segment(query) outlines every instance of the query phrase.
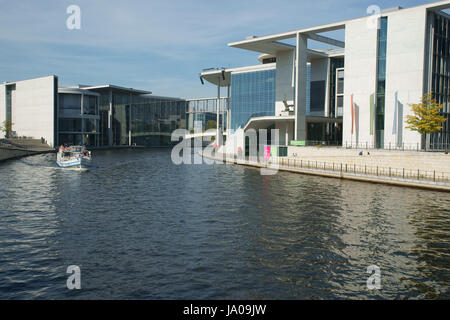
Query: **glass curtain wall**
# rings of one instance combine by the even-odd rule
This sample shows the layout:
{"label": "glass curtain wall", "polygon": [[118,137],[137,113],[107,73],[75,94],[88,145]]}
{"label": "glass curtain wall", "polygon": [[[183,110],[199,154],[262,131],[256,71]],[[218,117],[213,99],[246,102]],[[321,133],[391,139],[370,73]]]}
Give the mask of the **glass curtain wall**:
{"label": "glass curtain wall", "polygon": [[[197,121],[201,122],[202,126],[202,130],[206,130],[206,125],[208,121],[217,121],[217,98],[202,98],[204,99],[189,100],[186,102],[187,124],[187,129],[191,132],[193,132],[195,123]],[[219,126],[222,127],[222,121],[224,124],[224,131],[228,127],[227,122],[227,98],[221,98],[219,108]]]}
{"label": "glass curtain wall", "polygon": [[176,143],[171,141],[171,135],[174,130],[186,128],[185,122],[186,116],[186,100],[173,100],[168,98],[148,97],[135,97],[132,104],[130,118],[131,116],[131,143],[144,146],[167,146]]}
{"label": "glass curtain wall", "polygon": [[274,68],[270,70],[267,70],[233,74],[231,74],[231,94],[230,101],[231,119],[230,128],[234,130],[240,127],[243,128],[250,118],[261,116],[275,116],[275,82],[276,72]]}
{"label": "glass curtain wall", "polygon": [[72,144],[82,144],[82,119],[80,118],[81,114],[81,94],[59,93],[59,122],[58,126],[59,136],[59,143],[71,145]]}
{"label": "glass curtain wall", "polygon": [[[16,87],[14,83],[13,85],[9,85],[5,86],[6,94],[6,105],[5,116],[5,120],[8,121],[11,128],[8,129],[12,129],[13,126],[12,121],[12,92]],[[8,139],[10,137],[10,133],[8,132],[7,131],[5,135]],[[14,134],[12,131],[11,134]]]}
{"label": "glass curtain wall", "polygon": [[100,132],[99,141],[99,145],[103,146],[107,146],[109,142],[108,139],[109,135],[108,131],[109,117],[109,94],[102,94],[99,98],[99,114],[100,118],[99,125],[99,134]]}
{"label": "glass curtain wall", "polygon": [[[161,97],[156,97],[144,96],[127,93],[113,93],[112,98],[112,145],[129,145],[154,146],[164,146],[172,144],[170,140],[172,132],[176,129],[181,128],[185,128],[186,110],[186,100]],[[108,146],[109,142],[109,91],[102,91],[100,99],[99,111],[100,119],[99,124],[100,140],[99,145]]]}
{"label": "glass curtain wall", "polygon": [[[428,12],[428,23],[431,27],[432,32],[431,37],[432,50],[430,53],[432,56],[432,63],[430,72],[431,90],[434,98],[438,103],[443,105],[443,109],[441,109],[441,115],[447,118],[447,121],[443,123],[443,127],[440,131],[430,135],[430,148],[437,149],[446,150],[450,148],[450,62],[450,21],[447,17],[435,12]],[[425,137],[423,137],[423,145],[425,145]]]}
{"label": "glass curtain wall", "polygon": [[387,24],[388,22],[387,17],[380,17],[380,27],[378,31],[377,65],[376,110],[375,131],[376,129],[376,140],[375,138],[377,148],[384,148],[384,134],[385,112],[385,86],[386,64],[386,54],[387,32]]}
{"label": "glass curtain wall", "polygon": [[77,93],[59,93],[59,110],[58,114],[59,121],[58,128],[60,144],[81,144],[89,146],[99,146],[99,134],[98,129],[99,125],[98,106],[98,97],[94,95]]}

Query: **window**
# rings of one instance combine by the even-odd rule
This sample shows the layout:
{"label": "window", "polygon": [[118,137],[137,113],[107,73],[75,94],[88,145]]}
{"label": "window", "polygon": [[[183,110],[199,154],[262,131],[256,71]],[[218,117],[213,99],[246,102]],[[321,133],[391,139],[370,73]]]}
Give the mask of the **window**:
{"label": "window", "polygon": [[337,115],[335,116],[340,117],[344,116],[343,115],[343,101],[344,97],[342,96],[338,96],[337,99]]}
{"label": "window", "polygon": [[325,93],[325,83],[324,79],[319,81],[312,81],[311,83],[310,104],[310,110],[313,111],[324,111]]}
{"label": "window", "polygon": [[59,120],[59,131],[62,132],[82,132],[81,119],[68,119],[62,118],[60,119]]}
{"label": "window", "polygon": [[59,94],[59,107],[62,114],[81,114],[81,95],[79,94],[73,94],[61,93],[63,94]]}
{"label": "window", "polygon": [[386,47],[387,35],[387,17],[382,17],[380,20],[380,28],[378,31],[378,39],[377,62],[377,81],[376,104],[376,119],[375,123],[376,137],[376,148],[384,148],[384,141],[385,101],[385,86],[386,64],[386,53],[387,45]]}
{"label": "window", "polygon": [[97,97],[95,96],[88,95],[84,95],[83,100],[83,112],[84,114],[88,114],[95,115],[97,112]]}
{"label": "window", "polygon": [[272,57],[270,58],[266,58],[262,60],[263,65],[264,64],[277,62],[276,61],[276,57]]}

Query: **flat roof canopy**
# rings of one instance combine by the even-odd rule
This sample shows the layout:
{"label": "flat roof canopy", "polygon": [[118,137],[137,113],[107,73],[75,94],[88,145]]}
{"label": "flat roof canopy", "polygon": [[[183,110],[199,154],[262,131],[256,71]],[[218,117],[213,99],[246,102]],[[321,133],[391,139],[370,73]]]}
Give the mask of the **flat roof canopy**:
{"label": "flat roof canopy", "polygon": [[287,116],[283,117],[277,116],[263,116],[261,117],[257,117],[249,119],[249,120],[246,125],[245,124],[244,131],[245,131],[249,129],[255,129],[266,128],[273,124],[277,122],[284,122],[288,121],[291,122],[295,121],[295,116]]}
{"label": "flat roof canopy", "polygon": [[[260,117],[251,118],[244,127],[244,131],[249,129],[253,129],[266,128],[273,124],[277,122],[295,122],[295,116],[264,116]],[[333,118],[318,116],[306,116],[306,123],[342,123],[342,118]]]}
{"label": "flat roof canopy", "polygon": [[[287,51],[295,49],[295,46],[288,44],[272,40],[272,41],[263,42],[257,41],[259,42],[252,42],[248,44],[244,42],[240,48],[258,52],[274,55],[278,52],[283,51]],[[251,38],[254,39],[259,39],[257,38]]]}
{"label": "flat roof canopy", "polygon": [[[318,26],[295,30],[287,32],[258,37],[254,37],[239,41],[229,43],[228,46],[264,53],[273,54],[273,51],[278,48],[276,47],[284,44],[278,41],[291,38],[295,38],[298,34],[303,34],[308,36],[312,39],[318,41],[329,43],[336,41],[334,45],[342,46],[342,42],[324,37],[316,34],[343,29],[348,22],[362,19],[366,19],[370,16],[365,16],[357,18]],[[448,0],[425,4],[409,8],[398,9],[402,11],[415,8],[422,8],[426,10],[439,11],[450,8],[450,1]],[[380,15],[384,15],[382,11]]]}
{"label": "flat roof canopy", "polygon": [[77,88],[72,88],[68,87],[68,88],[63,87],[59,87],[58,89],[58,93],[78,94],[90,95],[95,96],[100,96],[100,94],[98,93],[83,89]]}
{"label": "flat roof canopy", "polygon": [[108,84],[107,85],[91,86],[84,86],[80,89],[91,90],[107,90],[111,89],[115,91],[122,91],[127,93],[144,94],[150,94],[153,92],[138,89],[128,88],[114,85]]}
{"label": "flat roof canopy", "polygon": [[[269,63],[265,64],[258,64],[260,65],[242,67],[232,68],[215,69],[215,68],[210,69],[206,69],[202,72],[200,76],[205,80],[215,85],[219,85],[219,81],[221,87],[225,87],[231,84],[231,73],[236,72],[247,72],[258,71],[258,69],[262,70],[275,67],[275,63]],[[315,50],[307,49],[307,57],[308,63],[315,59],[327,57],[331,55],[342,55],[345,53],[340,50],[332,50],[328,52],[324,51],[319,51]],[[293,50],[296,48],[292,46],[287,47],[285,46],[283,50],[285,51],[289,50]]]}

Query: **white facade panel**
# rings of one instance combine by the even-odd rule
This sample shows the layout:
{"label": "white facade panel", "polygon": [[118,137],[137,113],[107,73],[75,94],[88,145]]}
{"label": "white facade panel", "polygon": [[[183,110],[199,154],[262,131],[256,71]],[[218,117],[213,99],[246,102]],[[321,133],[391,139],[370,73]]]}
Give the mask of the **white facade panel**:
{"label": "white facade panel", "polygon": [[54,86],[54,75],[46,77],[16,82],[16,89],[13,91],[11,108],[12,110],[12,121],[13,123],[12,130],[15,131],[17,136],[25,136],[37,139],[44,138],[50,146],[55,146],[54,135],[55,130],[54,125],[54,104],[55,89]]}
{"label": "white facade panel", "polygon": [[[3,124],[6,119],[6,89],[5,85],[0,85],[0,126],[3,126]],[[5,136],[4,132],[0,132],[0,138],[4,138]]]}
{"label": "white facade panel", "polygon": [[[345,29],[345,44],[344,96],[343,115],[343,136],[342,141],[343,145],[359,143],[368,143],[370,144],[374,142],[374,134],[370,135],[370,96],[375,93],[377,53],[377,27],[373,28],[366,18],[362,20],[355,20],[347,23]],[[353,95],[354,110],[353,135],[352,131],[351,96]]]}
{"label": "white facade panel", "polygon": [[[400,11],[389,14],[388,21],[386,68],[385,121],[384,141],[386,145],[397,145],[401,146],[403,142],[407,147],[421,142],[421,137],[418,133],[405,128],[407,124],[405,122],[407,118],[406,116],[412,114],[409,104],[418,103],[423,95],[424,67],[426,20],[426,10],[422,8],[416,8],[404,12]],[[398,107],[396,107],[395,101],[396,91],[398,98]],[[398,121],[398,117],[402,118],[400,122]]]}
{"label": "white facade panel", "polygon": [[294,134],[293,136],[294,130],[294,122],[292,121],[287,121],[281,122],[283,121],[277,121],[275,124],[275,129],[279,130],[279,138],[278,145],[289,145],[289,142],[294,139]]}
{"label": "white facade panel", "polygon": [[286,110],[283,101],[285,98],[290,106],[294,104],[294,89],[292,85],[294,51],[292,50],[290,51],[286,51],[278,52],[276,58],[276,86],[275,109],[275,115],[279,115],[281,111]]}

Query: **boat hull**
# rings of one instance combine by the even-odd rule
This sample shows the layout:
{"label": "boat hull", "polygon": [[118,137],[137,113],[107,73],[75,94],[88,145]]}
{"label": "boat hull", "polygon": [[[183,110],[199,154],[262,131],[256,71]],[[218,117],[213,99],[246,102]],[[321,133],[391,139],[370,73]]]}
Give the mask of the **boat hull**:
{"label": "boat hull", "polygon": [[60,167],[64,168],[75,167],[83,168],[90,167],[92,164],[92,160],[85,159],[81,158],[82,159],[77,159],[65,160],[61,161],[58,159],[57,158],[57,163]]}

